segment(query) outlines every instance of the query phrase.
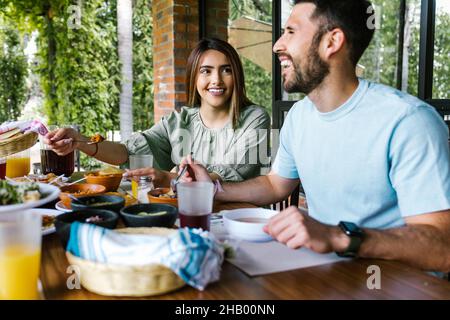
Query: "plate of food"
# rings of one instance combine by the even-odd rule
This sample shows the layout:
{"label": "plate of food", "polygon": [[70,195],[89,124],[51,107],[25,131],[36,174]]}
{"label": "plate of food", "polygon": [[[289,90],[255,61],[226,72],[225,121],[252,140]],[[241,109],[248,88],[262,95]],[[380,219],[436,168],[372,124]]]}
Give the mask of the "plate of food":
{"label": "plate of food", "polygon": [[48,184],[31,182],[17,183],[11,183],[5,180],[0,180],[0,213],[9,212],[32,208],[38,207],[58,198],[60,191],[58,187]]}
{"label": "plate of food", "polygon": [[54,223],[56,216],[63,213],[59,211],[54,209],[44,209],[39,208],[37,209],[30,209],[30,213],[31,212],[38,214],[42,216],[42,236],[47,235],[55,232],[55,227]]}
{"label": "plate of food", "polygon": [[34,182],[52,184],[58,186],[63,186],[68,182],[69,178],[62,176],[64,175],[58,176],[53,173],[49,173],[44,175],[44,174],[40,175],[34,174],[27,175],[22,177],[12,178],[15,182]]}

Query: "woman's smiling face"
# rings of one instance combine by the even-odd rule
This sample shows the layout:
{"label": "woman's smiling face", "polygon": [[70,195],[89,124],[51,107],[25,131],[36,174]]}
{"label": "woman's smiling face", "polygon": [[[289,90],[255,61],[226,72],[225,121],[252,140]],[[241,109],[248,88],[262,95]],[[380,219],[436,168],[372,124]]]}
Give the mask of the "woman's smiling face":
{"label": "woman's smiling face", "polygon": [[209,106],[215,108],[229,108],[230,102],[234,87],[232,68],[228,59],[222,52],[210,49],[204,52],[200,58],[196,84],[197,90],[201,98],[201,106]]}

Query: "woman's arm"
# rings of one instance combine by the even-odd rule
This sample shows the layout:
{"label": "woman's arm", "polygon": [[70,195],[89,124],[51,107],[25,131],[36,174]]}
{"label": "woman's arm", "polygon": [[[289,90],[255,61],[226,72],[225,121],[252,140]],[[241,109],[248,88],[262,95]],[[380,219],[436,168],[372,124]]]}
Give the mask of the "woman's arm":
{"label": "woman's arm", "polygon": [[86,144],[91,140],[89,138],[79,133],[75,130],[70,128],[62,128],[54,131],[50,132],[45,136],[44,141],[49,147],[59,155],[65,155],[77,149],[85,153],[89,156],[95,157],[96,159],[115,165],[124,164],[128,159],[128,151],[124,144],[114,142],[106,141],[97,144],[90,145]]}

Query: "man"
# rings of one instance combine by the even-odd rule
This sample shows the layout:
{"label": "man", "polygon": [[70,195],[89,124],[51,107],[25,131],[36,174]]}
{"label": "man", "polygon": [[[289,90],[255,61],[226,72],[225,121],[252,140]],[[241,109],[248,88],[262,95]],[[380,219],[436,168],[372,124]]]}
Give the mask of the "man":
{"label": "man", "polygon": [[[286,118],[280,137],[280,146],[270,174],[240,183],[223,185],[223,190],[216,193],[217,200],[250,202],[260,206],[286,199],[301,180],[308,199],[309,216],[302,213],[296,207],[291,207],[274,216],[265,228],[266,232],[291,248],[306,247],[320,253],[336,252],[342,255],[397,260],[428,270],[450,272],[450,170],[447,126],[433,108],[418,99],[389,87],[359,79],[355,75],[355,66],[374,34],[370,27],[369,2],[362,0],[321,0],[297,1],[286,24],[284,32],[273,48],[281,63],[285,90],[304,92],[308,96],[294,105]],[[204,168],[188,158],[183,162],[192,164],[197,180],[210,181]]]}

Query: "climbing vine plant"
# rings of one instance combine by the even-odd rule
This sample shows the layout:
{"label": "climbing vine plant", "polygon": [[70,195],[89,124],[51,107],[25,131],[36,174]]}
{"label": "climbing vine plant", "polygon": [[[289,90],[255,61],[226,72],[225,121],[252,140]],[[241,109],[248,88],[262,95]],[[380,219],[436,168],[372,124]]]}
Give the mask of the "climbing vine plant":
{"label": "climbing vine plant", "polygon": [[[105,134],[119,128],[119,109],[120,69],[117,48],[117,25],[116,0],[0,0],[0,6],[5,16],[15,22],[16,28],[25,33],[37,32],[37,65],[31,70],[39,75],[41,88],[44,95],[43,110],[51,124],[76,124],[84,134],[89,135],[98,132]],[[133,35],[134,39],[133,52],[134,81],[133,96],[135,130],[142,130],[150,127],[153,122],[153,102],[152,37],[151,0],[134,0]],[[23,80],[27,69],[20,57],[16,59],[18,63],[12,65],[13,60],[8,56],[11,73]],[[25,97],[23,86],[15,84],[16,96]],[[86,167],[95,166],[95,161],[82,157],[82,164]],[[17,117],[20,112],[20,107],[14,107],[15,113],[4,115],[9,119]],[[24,103],[18,97],[15,104]],[[12,80],[6,84],[13,85]],[[2,103],[2,110],[12,110],[4,108]]]}
{"label": "climbing vine plant", "polygon": [[10,120],[14,120],[18,118],[21,112],[26,99],[27,90],[26,85],[26,78],[28,71],[28,66],[26,57],[24,53],[22,39],[15,24],[4,16],[0,14],[0,22],[1,26],[0,31],[0,110],[0,123]]}
{"label": "climbing vine plant", "polygon": [[153,112],[154,108],[153,101],[153,70],[152,41],[152,22],[151,1],[145,0],[137,0],[134,2],[133,15],[133,116],[134,130],[139,131],[147,129],[151,127],[153,123]]}

